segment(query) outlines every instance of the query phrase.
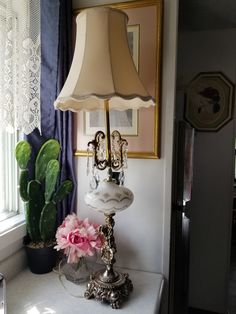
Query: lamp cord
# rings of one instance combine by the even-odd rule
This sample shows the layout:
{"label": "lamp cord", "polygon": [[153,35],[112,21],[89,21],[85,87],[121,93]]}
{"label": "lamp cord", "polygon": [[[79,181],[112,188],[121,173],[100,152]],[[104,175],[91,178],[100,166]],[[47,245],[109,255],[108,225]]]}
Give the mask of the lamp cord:
{"label": "lamp cord", "polygon": [[[77,298],[84,298],[84,295],[80,294],[78,295],[71,293],[67,287],[66,286],[64,282],[63,278],[67,280],[65,281],[68,281],[66,278],[65,274],[63,273],[61,265],[63,261],[61,260],[58,265],[58,267],[55,267],[52,271],[59,275],[58,276],[58,277],[61,284],[65,291],[71,296]],[[73,283],[72,280],[71,283]]]}

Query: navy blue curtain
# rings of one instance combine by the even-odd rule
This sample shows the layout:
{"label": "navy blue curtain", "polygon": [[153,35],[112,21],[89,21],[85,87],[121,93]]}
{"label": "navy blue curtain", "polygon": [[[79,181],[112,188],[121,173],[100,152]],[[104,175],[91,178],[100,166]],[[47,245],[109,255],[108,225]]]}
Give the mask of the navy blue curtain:
{"label": "navy blue curtain", "polygon": [[[63,202],[59,204],[58,213],[58,221],[60,224],[67,214],[72,212],[76,212],[76,177],[74,164],[73,147],[73,141],[72,137],[73,133],[73,113],[69,111],[63,112],[57,109],[55,120],[55,138],[58,139],[61,144],[62,150],[60,156],[61,171],[60,176],[60,182],[64,181],[65,179],[70,178],[73,182],[74,187],[73,191]],[[72,0],[60,0],[59,19],[59,35],[58,52],[57,75],[57,85],[56,94],[58,95],[60,92],[68,75],[72,59]]]}
{"label": "navy blue curtain", "polygon": [[[58,184],[66,179],[72,179],[74,187],[73,191],[62,203],[58,205],[58,224],[60,224],[66,215],[76,211],[76,180],[74,162],[72,141],[73,129],[73,117],[71,112],[63,112],[54,109],[53,103],[60,91],[65,81],[69,71],[72,57],[71,39],[72,13],[72,7],[71,0],[41,0],[41,96],[41,128],[42,134],[40,135],[37,129],[26,137],[33,149],[33,155],[32,162],[35,158],[35,155],[41,145],[48,139],[53,138],[58,139],[62,147],[60,155],[61,172]],[[32,164],[30,170],[31,175],[34,170]]]}

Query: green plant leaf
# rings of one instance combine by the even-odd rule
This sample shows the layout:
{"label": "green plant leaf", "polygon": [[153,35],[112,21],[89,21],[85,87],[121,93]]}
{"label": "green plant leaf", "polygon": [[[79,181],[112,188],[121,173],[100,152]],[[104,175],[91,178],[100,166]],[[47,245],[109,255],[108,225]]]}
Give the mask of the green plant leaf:
{"label": "green plant leaf", "polygon": [[49,161],[53,159],[57,159],[60,151],[60,145],[58,141],[53,139],[50,139],[43,144],[37,156],[35,164],[35,176],[36,180],[42,181],[45,179],[47,166]]}
{"label": "green plant leaf", "polygon": [[18,142],[15,149],[15,156],[18,164],[21,169],[26,169],[28,163],[30,158],[31,152],[31,148],[30,144],[26,141],[23,140],[23,141]]}

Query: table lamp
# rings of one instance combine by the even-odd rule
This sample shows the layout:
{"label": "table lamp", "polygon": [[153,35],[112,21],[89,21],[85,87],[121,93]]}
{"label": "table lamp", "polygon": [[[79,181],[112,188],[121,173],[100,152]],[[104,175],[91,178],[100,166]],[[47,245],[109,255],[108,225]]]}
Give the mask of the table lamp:
{"label": "table lamp", "polygon": [[91,276],[84,296],[89,299],[94,297],[98,300],[108,302],[114,308],[119,308],[121,303],[129,294],[132,290],[133,286],[128,274],[124,274],[114,270],[113,265],[115,261],[116,246],[113,229],[114,225],[114,215],[130,206],[133,201],[133,194],[130,190],[119,184],[113,179],[115,173],[121,171],[125,164],[127,148],[127,141],[121,137],[117,130],[110,134],[110,120],[109,113],[110,109],[118,110],[137,109],[155,104],[152,98],[147,92],[139,78],[128,46],[127,29],[128,16],[120,10],[106,7],[84,9],[76,18],[77,27],[76,42],[72,65],[66,82],[54,104],[56,109],[69,110],[76,112],[81,110],[86,111],[105,110],[105,132],[99,131],[95,134],[95,138],[88,143],[89,151],[93,156],[93,167],[99,170],[107,170],[107,178],[99,183],[96,187],[85,195],[85,203],[91,208],[105,214],[105,224],[99,228],[105,240],[101,252],[101,257],[105,265],[105,269],[100,270]]}

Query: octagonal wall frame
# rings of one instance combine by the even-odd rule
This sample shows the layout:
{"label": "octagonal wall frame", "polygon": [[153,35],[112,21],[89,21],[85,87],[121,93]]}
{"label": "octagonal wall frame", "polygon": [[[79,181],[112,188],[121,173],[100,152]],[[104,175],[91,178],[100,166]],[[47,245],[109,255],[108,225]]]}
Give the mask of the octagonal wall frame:
{"label": "octagonal wall frame", "polygon": [[185,118],[197,131],[209,131],[216,132],[232,119],[233,111],[234,89],[233,83],[221,72],[201,72],[190,82],[187,88],[185,102]]}

